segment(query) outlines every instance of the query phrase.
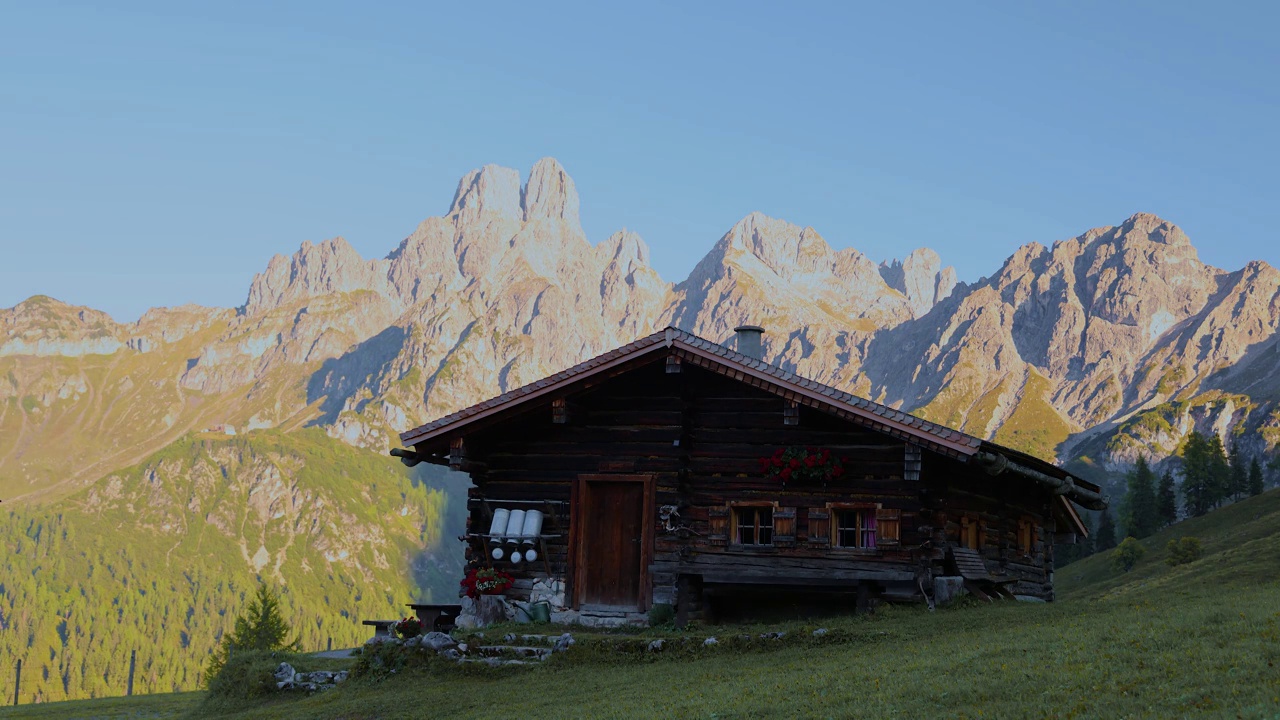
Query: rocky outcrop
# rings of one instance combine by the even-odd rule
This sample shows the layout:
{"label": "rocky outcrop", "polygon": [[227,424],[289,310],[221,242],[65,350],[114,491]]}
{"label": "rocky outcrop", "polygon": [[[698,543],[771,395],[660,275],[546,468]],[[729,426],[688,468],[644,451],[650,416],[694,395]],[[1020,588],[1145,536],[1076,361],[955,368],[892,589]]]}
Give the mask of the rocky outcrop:
{"label": "rocky outcrop", "polygon": [[271,258],[265,271],[256,275],[251,284],[244,311],[249,316],[259,315],[284,306],[291,306],[299,302],[336,293],[359,293],[370,292],[386,297],[393,297],[387,278],[388,260],[365,261],[345,239],[338,237],[315,245],[306,241],[290,259],[278,254]]}
{"label": "rocky outcrop", "polygon": [[46,296],[34,296],[12,308],[0,310],[0,356],[13,355],[76,357],[86,355],[109,355],[124,347],[125,327],[116,323],[105,313],[85,307],[72,306]]}
{"label": "rocky outcrop", "polygon": [[957,285],[957,276],[953,267],[942,268],[940,257],[931,249],[921,248],[911,252],[904,261],[894,260],[890,263],[881,263],[879,271],[886,284],[905,295],[916,318],[924,315],[936,304],[950,295]]}

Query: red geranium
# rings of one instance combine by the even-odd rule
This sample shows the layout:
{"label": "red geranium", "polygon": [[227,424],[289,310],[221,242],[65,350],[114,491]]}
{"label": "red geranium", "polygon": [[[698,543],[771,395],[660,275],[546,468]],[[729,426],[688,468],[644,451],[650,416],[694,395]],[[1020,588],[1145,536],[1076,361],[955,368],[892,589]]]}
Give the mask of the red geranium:
{"label": "red geranium", "polygon": [[760,466],[766,477],[779,478],[785,483],[793,480],[825,483],[831,479],[841,477],[844,473],[842,462],[827,449],[794,446],[776,450],[772,455],[760,458]]}
{"label": "red geranium", "polygon": [[508,573],[491,568],[477,568],[473,567],[468,570],[466,577],[460,583],[467,597],[474,599],[483,594],[500,594],[508,587],[514,583],[514,578]]}

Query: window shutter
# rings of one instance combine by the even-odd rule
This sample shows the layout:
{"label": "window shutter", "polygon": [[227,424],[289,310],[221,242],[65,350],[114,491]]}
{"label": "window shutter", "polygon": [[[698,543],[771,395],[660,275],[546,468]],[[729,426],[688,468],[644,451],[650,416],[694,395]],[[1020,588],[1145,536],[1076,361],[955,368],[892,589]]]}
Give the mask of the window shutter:
{"label": "window shutter", "polygon": [[773,510],[773,545],[780,547],[794,547],[796,540],[796,507],[778,507]]}
{"label": "window shutter", "polygon": [[808,546],[813,547],[825,547],[830,545],[830,511],[824,507],[819,508],[808,508]]}
{"label": "window shutter", "polygon": [[898,545],[900,541],[900,521],[901,511],[897,509],[881,509],[876,510],[876,525],[877,535],[876,540],[877,546],[888,545]]}
{"label": "window shutter", "polygon": [[713,545],[727,545],[729,529],[729,508],[725,506],[716,506],[708,509],[708,542]]}
{"label": "window shutter", "polygon": [[965,516],[961,518],[961,526],[960,545],[966,548],[980,550],[982,546],[981,528],[977,519],[970,516]]}

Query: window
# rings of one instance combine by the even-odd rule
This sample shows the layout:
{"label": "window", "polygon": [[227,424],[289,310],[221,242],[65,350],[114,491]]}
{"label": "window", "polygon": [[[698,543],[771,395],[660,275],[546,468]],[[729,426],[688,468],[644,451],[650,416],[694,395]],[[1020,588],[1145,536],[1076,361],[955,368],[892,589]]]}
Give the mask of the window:
{"label": "window", "polygon": [[771,545],[773,538],[773,506],[735,506],[733,510],[734,530],[733,539],[736,544],[747,545]]}
{"label": "window", "polygon": [[834,540],[837,547],[875,549],[877,534],[876,527],[876,510],[871,507],[861,509],[834,510],[835,526]]}

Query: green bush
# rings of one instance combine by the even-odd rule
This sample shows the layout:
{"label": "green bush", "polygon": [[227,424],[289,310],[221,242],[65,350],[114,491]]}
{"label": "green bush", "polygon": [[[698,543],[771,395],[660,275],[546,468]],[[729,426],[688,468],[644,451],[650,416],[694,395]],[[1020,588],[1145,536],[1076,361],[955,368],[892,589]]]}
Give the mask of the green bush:
{"label": "green bush", "polygon": [[1125,572],[1131,571],[1146,553],[1145,547],[1136,539],[1132,537],[1126,537],[1112,553],[1112,565],[1114,569]]}
{"label": "green bush", "polygon": [[1187,536],[1179,539],[1169,541],[1166,546],[1169,556],[1166,560],[1168,565],[1175,566],[1192,562],[1199,559],[1202,554],[1202,546],[1199,538],[1192,536]]}
{"label": "green bush", "polygon": [[233,704],[275,694],[278,690],[274,673],[281,663],[289,663],[296,668],[308,661],[304,656],[283,652],[261,651],[236,651],[222,664],[217,673],[208,678],[208,699],[220,705],[229,701]]}
{"label": "green bush", "polygon": [[670,604],[660,603],[655,605],[648,611],[648,619],[650,627],[659,627],[674,623],[675,615],[674,607]]}

